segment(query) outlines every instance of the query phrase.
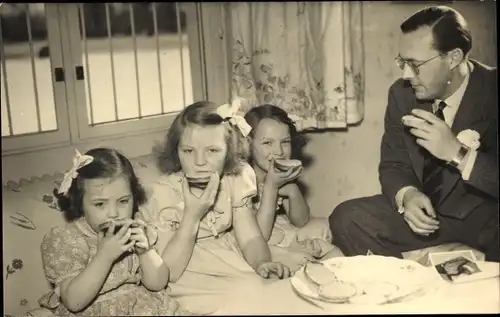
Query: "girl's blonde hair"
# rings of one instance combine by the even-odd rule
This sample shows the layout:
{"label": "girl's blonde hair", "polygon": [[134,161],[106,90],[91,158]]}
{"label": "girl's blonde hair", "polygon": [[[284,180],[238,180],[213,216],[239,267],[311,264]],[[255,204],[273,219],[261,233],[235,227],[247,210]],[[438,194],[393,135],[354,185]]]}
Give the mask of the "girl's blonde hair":
{"label": "girl's blonde hair", "polygon": [[[187,126],[191,125],[206,126],[212,126],[222,124],[227,121],[220,117],[215,111],[219,105],[209,101],[200,101],[186,107],[174,120],[165,138],[164,142],[155,146],[153,150],[155,154],[158,168],[162,173],[167,174],[175,173],[181,170],[178,149],[181,137]],[[246,162],[249,156],[249,147],[246,139],[237,128],[228,123],[226,125],[226,134],[227,154],[224,169],[224,173],[228,175],[236,175],[240,173],[243,163]]]}

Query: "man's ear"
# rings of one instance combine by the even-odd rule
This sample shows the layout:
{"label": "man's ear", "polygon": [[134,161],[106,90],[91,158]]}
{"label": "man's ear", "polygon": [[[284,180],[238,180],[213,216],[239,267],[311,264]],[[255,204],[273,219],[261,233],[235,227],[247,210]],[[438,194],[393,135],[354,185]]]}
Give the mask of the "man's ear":
{"label": "man's ear", "polygon": [[464,53],[463,52],[460,48],[456,48],[447,53],[449,57],[450,62],[449,66],[450,70],[452,70],[456,68],[460,63],[462,63],[465,57]]}

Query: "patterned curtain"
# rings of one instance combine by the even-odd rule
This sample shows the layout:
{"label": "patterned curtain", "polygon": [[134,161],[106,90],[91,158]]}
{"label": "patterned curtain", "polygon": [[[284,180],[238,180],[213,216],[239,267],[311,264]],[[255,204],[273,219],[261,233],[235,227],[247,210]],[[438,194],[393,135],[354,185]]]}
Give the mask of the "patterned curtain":
{"label": "patterned curtain", "polygon": [[258,3],[240,2],[227,3],[225,16],[229,30],[232,59],[231,98],[243,98],[243,112],[258,104],[270,103],[285,109],[295,121],[300,130],[309,129],[340,128],[362,121],[364,110],[363,100],[364,94],[364,81],[361,2],[262,2]]}

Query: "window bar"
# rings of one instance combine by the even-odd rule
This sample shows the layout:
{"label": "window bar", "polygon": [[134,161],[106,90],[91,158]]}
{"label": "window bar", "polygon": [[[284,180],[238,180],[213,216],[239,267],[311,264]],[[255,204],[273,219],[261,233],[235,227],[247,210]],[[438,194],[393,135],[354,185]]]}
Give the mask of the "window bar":
{"label": "window bar", "polygon": [[153,23],[155,36],[156,44],[157,61],[158,69],[160,97],[161,103],[161,113],[164,114],[165,112],[164,108],[163,91],[162,83],[161,68],[160,52],[159,45],[158,24],[156,8],[156,2],[152,2]]}
{"label": "window bar", "polygon": [[183,107],[187,106],[186,105],[185,86],[184,70],[183,53],[183,41],[181,29],[180,12],[179,8],[179,4],[177,1],[175,4],[176,12],[177,30],[179,38],[180,45],[180,49],[181,69],[182,86],[183,100]]}
{"label": "window bar", "polygon": [[137,91],[138,107],[139,119],[142,118],[141,104],[141,100],[139,76],[138,64],[137,49],[137,41],[135,29],[134,9],[132,3],[129,3],[129,12],[131,27],[134,55],[134,61],[136,77],[136,85]]}
{"label": "window bar", "polygon": [[3,33],[1,25],[1,16],[0,19],[0,59],[2,67],[2,74],[4,78],[4,87],[2,87],[2,93],[5,94],[6,105],[7,115],[9,127],[9,136],[13,135],[12,119],[10,107],[10,101],[8,87],[7,74],[6,67],[5,54],[3,42],[3,37],[2,35]]}
{"label": "window bar", "polygon": [[198,20],[197,27],[197,33],[199,34],[198,38],[199,44],[198,52],[200,55],[201,63],[202,67],[201,72],[201,77],[202,93],[205,98],[208,98],[207,78],[208,78],[207,72],[206,61],[205,47],[204,44],[206,41],[205,35],[203,27],[204,23],[202,11],[200,3],[195,3],[196,17],[197,22]]}
{"label": "window bar", "polygon": [[40,113],[39,100],[37,82],[36,71],[36,67],[35,63],[33,43],[32,39],[31,22],[30,15],[29,4],[26,4],[26,19],[28,35],[28,40],[30,51],[30,56],[32,71],[35,100],[37,120],[38,132],[42,132],[41,123]]}
{"label": "window bar", "polygon": [[113,47],[112,37],[111,30],[111,25],[109,9],[109,3],[105,3],[105,7],[106,21],[107,30],[109,45],[110,58],[111,66],[112,88],[113,87],[114,106],[115,110],[115,120],[118,121],[118,109],[116,91],[116,84],[114,68]]}
{"label": "window bar", "polygon": [[86,29],[86,25],[84,13],[84,4],[80,3],[79,6],[79,15],[81,23],[82,33],[82,37],[84,47],[85,69],[87,70],[86,79],[86,84],[89,98],[90,118],[91,122],[90,123],[91,126],[94,125],[94,120],[93,105],[92,98],[91,81],[89,67],[88,49],[87,42]]}
{"label": "window bar", "polygon": [[[221,31],[221,35],[223,40],[223,56],[225,61],[230,61],[228,54],[228,44],[229,37],[227,34],[231,28],[227,26],[230,22],[230,19],[227,19],[226,14],[226,10],[229,10],[230,3],[220,5],[222,23],[223,27]],[[232,94],[231,90],[232,83],[230,78],[229,71],[224,71],[224,75],[226,90],[229,94],[229,104],[232,100]],[[231,67],[227,68],[231,70]]]}

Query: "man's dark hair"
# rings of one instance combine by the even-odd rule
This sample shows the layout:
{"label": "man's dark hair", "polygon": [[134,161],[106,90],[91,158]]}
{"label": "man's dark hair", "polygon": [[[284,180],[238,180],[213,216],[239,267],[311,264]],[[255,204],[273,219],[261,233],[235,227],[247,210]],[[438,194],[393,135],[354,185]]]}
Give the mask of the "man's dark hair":
{"label": "man's dark hair", "polygon": [[443,6],[435,6],[423,9],[417,12],[403,22],[400,26],[401,31],[406,34],[425,26],[431,27],[434,39],[434,48],[441,53],[444,54],[454,49],[458,48],[462,50],[464,56],[468,54],[472,45],[472,37],[466,21],[462,15],[457,11],[449,7]]}

